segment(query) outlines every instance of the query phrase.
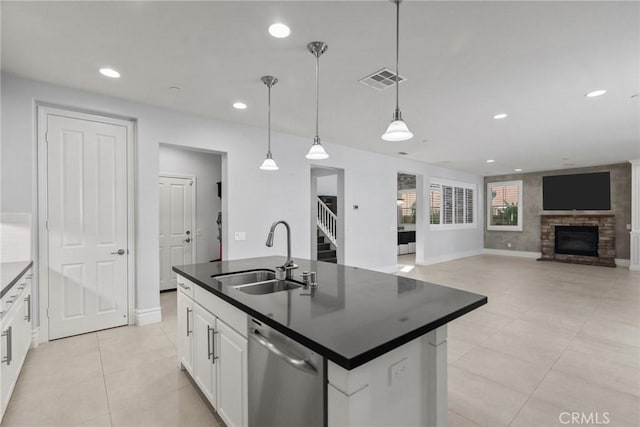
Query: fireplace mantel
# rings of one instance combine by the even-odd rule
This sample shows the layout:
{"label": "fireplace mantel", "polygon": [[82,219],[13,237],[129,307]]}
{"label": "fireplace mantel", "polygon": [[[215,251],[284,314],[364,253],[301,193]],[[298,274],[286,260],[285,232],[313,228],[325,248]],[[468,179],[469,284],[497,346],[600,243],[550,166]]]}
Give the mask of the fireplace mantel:
{"label": "fireplace mantel", "polygon": [[614,212],[611,210],[564,210],[552,211],[546,210],[548,211],[539,211],[539,215],[544,216],[614,216]]}

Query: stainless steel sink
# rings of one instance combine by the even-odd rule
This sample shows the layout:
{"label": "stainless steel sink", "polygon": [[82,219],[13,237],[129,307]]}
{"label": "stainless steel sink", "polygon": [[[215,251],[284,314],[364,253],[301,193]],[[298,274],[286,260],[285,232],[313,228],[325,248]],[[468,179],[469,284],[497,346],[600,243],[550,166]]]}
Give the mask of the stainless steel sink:
{"label": "stainless steel sink", "polygon": [[229,286],[236,286],[250,284],[254,284],[259,282],[263,282],[275,279],[275,272],[268,270],[255,270],[246,272],[227,274],[228,275],[214,276],[213,278],[219,281],[222,285]]}
{"label": "stainless steel sink", "polygon": [[245,293],[253,295],[261,295],[290,290],[299,288],[303,285],[287,280],[269,280],[261,282],[239,285],[233,287]]}

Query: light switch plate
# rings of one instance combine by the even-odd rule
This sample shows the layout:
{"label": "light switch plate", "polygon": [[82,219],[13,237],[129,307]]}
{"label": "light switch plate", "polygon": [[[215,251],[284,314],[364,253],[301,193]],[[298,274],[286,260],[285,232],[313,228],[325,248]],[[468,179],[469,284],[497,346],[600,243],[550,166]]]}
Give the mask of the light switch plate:
{"label": "light switch plate", "polygon": [[238,241],[245,241],[246,239],[246,232],[235,232],[235,240]]}

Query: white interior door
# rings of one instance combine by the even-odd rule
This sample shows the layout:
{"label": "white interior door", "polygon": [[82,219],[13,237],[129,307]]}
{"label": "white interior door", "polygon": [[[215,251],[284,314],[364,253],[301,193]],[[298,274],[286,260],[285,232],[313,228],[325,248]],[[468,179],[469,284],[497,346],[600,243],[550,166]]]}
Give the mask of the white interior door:
{"label": "white interior door", "polygon": [[194,192],[193,179],[165,176],[160,176],[159,182],[160,216],[160,290],[177,289],[176,274],[172,270],[172,266],[190,264],[194,262],[192,258],[194,241],[193,226],[193,211]]}
{"label": "white interior door", "polygon": [[48,254],[49,338],[53,339],[128,324],[128,192],[128,128],[122,125],[49,114],[47,118],[47,172]]}

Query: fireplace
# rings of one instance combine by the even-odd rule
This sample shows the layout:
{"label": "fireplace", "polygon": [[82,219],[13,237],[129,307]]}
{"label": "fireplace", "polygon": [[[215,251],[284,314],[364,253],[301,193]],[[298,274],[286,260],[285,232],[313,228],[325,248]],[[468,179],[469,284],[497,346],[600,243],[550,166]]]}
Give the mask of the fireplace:
{"label": "fireplace", "polygon": [[561,254],[598,257],[598,245],[599,235],[597,226],[555,226],[555,254]]}
{"label": "fireplace", "polygon": [[550,212],[542,211],[541,216],[541,260],[615,267],[615,216],[605,210],[601,213],[591,212]]}

